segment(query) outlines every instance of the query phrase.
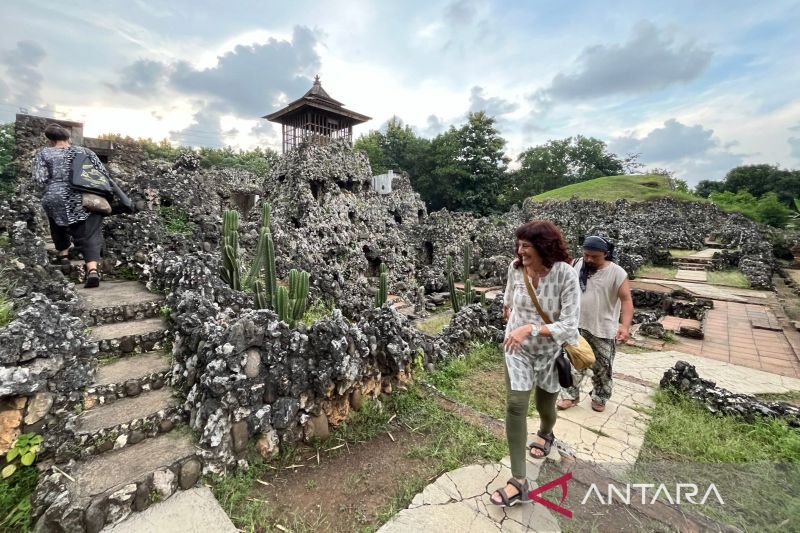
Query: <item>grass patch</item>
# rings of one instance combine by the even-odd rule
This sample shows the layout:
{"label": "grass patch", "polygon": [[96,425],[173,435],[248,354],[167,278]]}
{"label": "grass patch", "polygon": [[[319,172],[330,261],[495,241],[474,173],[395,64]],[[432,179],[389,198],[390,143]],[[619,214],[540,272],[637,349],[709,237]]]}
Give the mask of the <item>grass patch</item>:
{"label": "grass patch", "polygon": [[656,266],[648,264],[641,267],[635,271],[635,277],[639,278],[666,279],[670,280],[675,278],[677,272],[677,268],[671,267]]}
{"label": "grass patch", "polygon": [[4,327],[12,321],[14,316],[13,309],[13,304],[6,299],[6,295],[2,292],[0,292],[0,327]]}
{"label": "grass patch", "polygon": [[742,272],[737,269],[727,269],[729,270],[715,271],[707,271],[707,282],[714,285],[720,285],[741,288],[750,288],[750,283]]}
{"label": "grass patch", "polygon": [[[492,343],[473,344],[468,353],[462,358],[453,359],[445,365],[426,375],[424,379],[447,396],[496,418],[505,419],[506,394],[503,353],[500,346]],[[529,416],[535,413],[534,403],[532,400],[529,406]]]}
{"label": "grass patch", "polygon": [[448,326],[453,316],[451,312],[445,313],[438,313],[427,319],[417,322],[416,325],[417,329],[427,334],[434,336],[438,336],[446,326]]}
{"label": "grass patch", "polygon": [[314,323],[331,315],[335,306],[333,302],[324,301],[321,299],[316,299],[307,309],[301,320],[306,326],[310,326]]}
{"label": "grass patch", "polygon": [[785,393],[770,393],[756,394],[755,396],[759,399],[763,401],[778,402],[800,402],[800,391],[792,391]]}
{"label": "grass patch", "polygon": [[[400,426],[407,427],[424,436],[418,443],[410,446],[406,453],[409,458],[424,458],[429,466],[423,474],[410,474],[397,479],[393,485],[384,488],[388,497],[385,504],[374,511],[375,523],[357,526],[360,531],[373,531],[410,503],[411,499],[430,482],[431,477],[467,464],[489,461],[496,462],[507,453],[505,442],[496,438],[486,429],[473,426],[440,407],[434,400],[423,393],[414,385],[407,390],[397,392],[384,401],[368,401],[347,421],[332,431],[330,440],[319,445],[321,450],[337,442],[352,444],[369,440]],[[308,449],[292,448],[281,454],[277,460],[267,465],[258,455],[248,469],[235,472],[225,477],[213,476],[205,479],[217,499],[239,529],[248,532],[275,531],[278,525],[294,532],[323,530],[326,519],[335,519],[335,516],[303,516],[298,513],[280,513],[265,500],[252,497],[257,478],[268,482],[288,465],[302,463],[302,456],[310,454]],[[341,480],[344,486],[357,486],[361,481],[358,470],[354,470],[352,475]],[[316,490],[316,483],[309,479],[304,486],[305,490]],[[323,454],[348,453],[343,449],[332,452],[319,452]]]}
{"label": "grass patch", "polygon": [[129,266],[124,267],[120,267],[113,270],[113,277],[119,279],[130,281],[139,281],[139,274],[137,270]]}
{"label": "grass patch", "polygon": [[14,284],[14,283],[8,280],[9,270],[7,269],[0,269],[0,327],[4,327],[13,320],[14,316],[13,309],[13,303],[9,300],[8,295]]}
{"label": "grass patch", "polygon": [[621,344],[616,345],[616,351],[625,353],[630,354],[638,354],[651,352],[654,350],[635,345]]}
{"label": "grass patch", "polygon": [[800,430],[791,428],[783,421],[762,419],[749,423],[738,417],[714,415],[698,402],[664,391],[658,391],[655,396],[655,406],[650,412],[652,419],[646,432],[634,476],[652,483],[694,482],[704,487],[713,482],[726,503],[720,506],[713,497],[707,504],[694,509],[716,520],[736,526],[745,531],[797,531],[800,527],[800,499],[796,489],[800,484]]}
{"label": "grass patch", "polygon": [[687,398],[659,390],[654,397],[656,406],[651,413],[652,419],[646,433],[640,456],[645,460],[666,459],[687,462],[715,462],[728,463],[767,462],[800,463],[800,431],[789,428],[785,422],[765,419],[752,424],[738,418],[715,416],[698,403]]}
{"label": "grass patch", "polygon": [[189,234],[194,233],[195,225],[189,221],[188,214],[176,206],[161,206],[159,212],[163,226],[167,235]]}
{"label": "grass patch", "polygon": [[625,199],[629,201],[645,201],[665,197],[671,197],[683,201],[694,201],[707,202],[708,200],[692,194],[672,189],[669,180],[666,176],[654,175],[623,175],[621,176],[608,176],[569,185],[534,196],[533,200],[546,200],[550,199],[567,200],[574,197],[612,202],[618,199]]}
{"label": "grass patch", "polygon": [[32,530],[31,517],[31,496],[35,489],[38,478],[38,471],[34,468],[22,468],[7,479],[0,480],[0,531],[28,532]]}

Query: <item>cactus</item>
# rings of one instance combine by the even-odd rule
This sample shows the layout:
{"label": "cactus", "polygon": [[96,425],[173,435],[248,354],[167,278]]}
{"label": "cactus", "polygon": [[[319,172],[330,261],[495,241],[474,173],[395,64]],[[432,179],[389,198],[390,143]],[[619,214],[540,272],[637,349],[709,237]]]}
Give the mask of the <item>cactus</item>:
{"label": "cactus", "polygon": [[381,262],[380,269],[379,287],[375,297],[375,307],[378,308],[383,306],[386,302],[388,298],[388,273],[386,265]]}
{"label": "cactus", "polygon": [[469,241],[462,246],[463,256],[463,269],[462,280],[465,284],[470,278],[470,273],[472,261],[472,245]]}
{"label": "cactus", "polygon": [[305,314],[309,289],[309,276],[308,272],[292,269],[289,274],[289,288],[277,286],[274,243],[270,229],[271,221],[271,206],[266,202],[262,209],[262,222],[257,246],[253,261],[245,276],[241,279],[242,266],[238,254],[238,237],[239,215],[235,210],[226,210],[223,219],[223,231],[222,235],[223,259],[221,274],[224,281],[234,289],[253,288],[256,307],[262,309],[271,308],[276,311],[280,319],[292,325]]}
{"label": "cactus", "polygon": [[222,243],[223,255],[223,259],[221,267],[221,276],[228,285],[235,290],[241,290],[241,284],[240,280],[241,266],[238,253],[238,237],[239,215],[235,210],[226,210],[223,217]]}
{"label": "cactus", "polygon": [[289,312],[289,293],[286,287],[280,286],[275,294],[274,309],[280,320],[289,323],[291,322]]}
{"label": "cactus", "polygon": [[307,304],[309,284],[309,273],[300,270],[292,269],[289,273],[289,302],[290,324],[294,324],[294,322],[302,318],[305,313]]}
{"label": "cactus", "polygon": [[461,308],[460,296],[455,286],[453,275],[453,261],[452,257],[447,257],[447,273],[448,287],[450,295],[451,305],[454,313],[458,313]]}
{"label": "cactus", "polygon": [[254,289],[256,308],[259,309],[266,309],[271,308],[271,303],[266,291],[265,285],[263,281],[258,278],[254,283]]}
{"label": "cactus", "polygon": [[[253,262],[244,281],[243,286],[246,288],[253,286],[254,282],[260,277],[265,265],[268,271],[267,275],[269,276],[270,267],[269,266],[271,261],[272,267],[271,271],[274,272],[274,246],[271,254],[268,250],[268,240],[271,239],[271,232],[270,228],[271,222],[271,208],[270,204],[265,202],[262,211],[262,222],[256,251],[253,258]],[[271,290],[270,295],[274,293],[274,283],[269,284]]]}
{"label": "cactus", "polygon": [[472,280],[468,278],[464,283],[464,289],[463,293],[464,295],[464,305],[470,305],[474,303],[477,297],[473,287]]}
{"label": "cactus", "polygon": [[481,292],[480,295],[480,302],[482,306],[486,306],[487,305],[486,292]]}

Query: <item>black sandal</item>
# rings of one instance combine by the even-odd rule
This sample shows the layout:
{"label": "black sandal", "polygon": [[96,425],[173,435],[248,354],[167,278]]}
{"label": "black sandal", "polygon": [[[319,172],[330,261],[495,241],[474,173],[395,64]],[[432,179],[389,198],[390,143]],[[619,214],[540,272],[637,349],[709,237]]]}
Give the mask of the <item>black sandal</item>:
{"label": "black sandal", "polygon": [[99,287],[100,281],[100,277],[97,269],[92,269],[87,272],[84,288],[94,288]]}
{"label": "black sandal", "polygon": [[[548,434],[544,435],[537,431],[537,435],[546,441],[543,445],[535,442],[528,443],[529,457],[536,459],[542,459],[546,458],[549,454],[551,450],[555,437],[552,431]],[[542,452],[541,456],[531,454],[532,449],[536,449]]]}
{"label": "black sandal", "polygon": [[491,496],[490,499],[491,503],[500,507],[512,507],[519,503],[530,503],[531,501],[528,495],[530,490],[527,478],[524,483],[520,484],[516,479],[512,477],[506,483],[514,486],[519,492],[517,494],[510,497],[506,494],[504,486],[494,491],[499,494],[502,501],[498,503]]}

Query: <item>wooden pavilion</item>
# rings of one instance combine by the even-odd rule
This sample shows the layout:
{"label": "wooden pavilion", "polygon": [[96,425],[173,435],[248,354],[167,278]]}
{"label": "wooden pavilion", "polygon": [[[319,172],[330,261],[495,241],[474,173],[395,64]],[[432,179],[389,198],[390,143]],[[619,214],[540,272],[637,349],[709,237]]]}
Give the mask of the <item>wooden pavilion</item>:
{"label": "wooden pavilion", "polygon": [[344,109],[344,104],[335,100],[322,88],[319,77],[316,76],[312,88],[301,98],[292,102],[282,109],[263,117],[268,120],[282,124],[282,139],[283,153],[287,153],[306,141],[318,144],[327,144],[332,139],[345,139],[352,144],[352,132],[353,126],[367,121],[371,118],[356,112]]}

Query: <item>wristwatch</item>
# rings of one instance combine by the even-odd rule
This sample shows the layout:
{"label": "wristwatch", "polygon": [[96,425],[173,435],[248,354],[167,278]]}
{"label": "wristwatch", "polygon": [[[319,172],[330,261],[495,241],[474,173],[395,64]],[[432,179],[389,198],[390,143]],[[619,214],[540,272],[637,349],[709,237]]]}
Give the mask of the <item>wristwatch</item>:
{"label": "wristwatch", "polygon": [[540,333],[540,326],[539,326],[535,324],[531,324],[532,329],[530,335],[536,337],[534,336],[538,336]]}

